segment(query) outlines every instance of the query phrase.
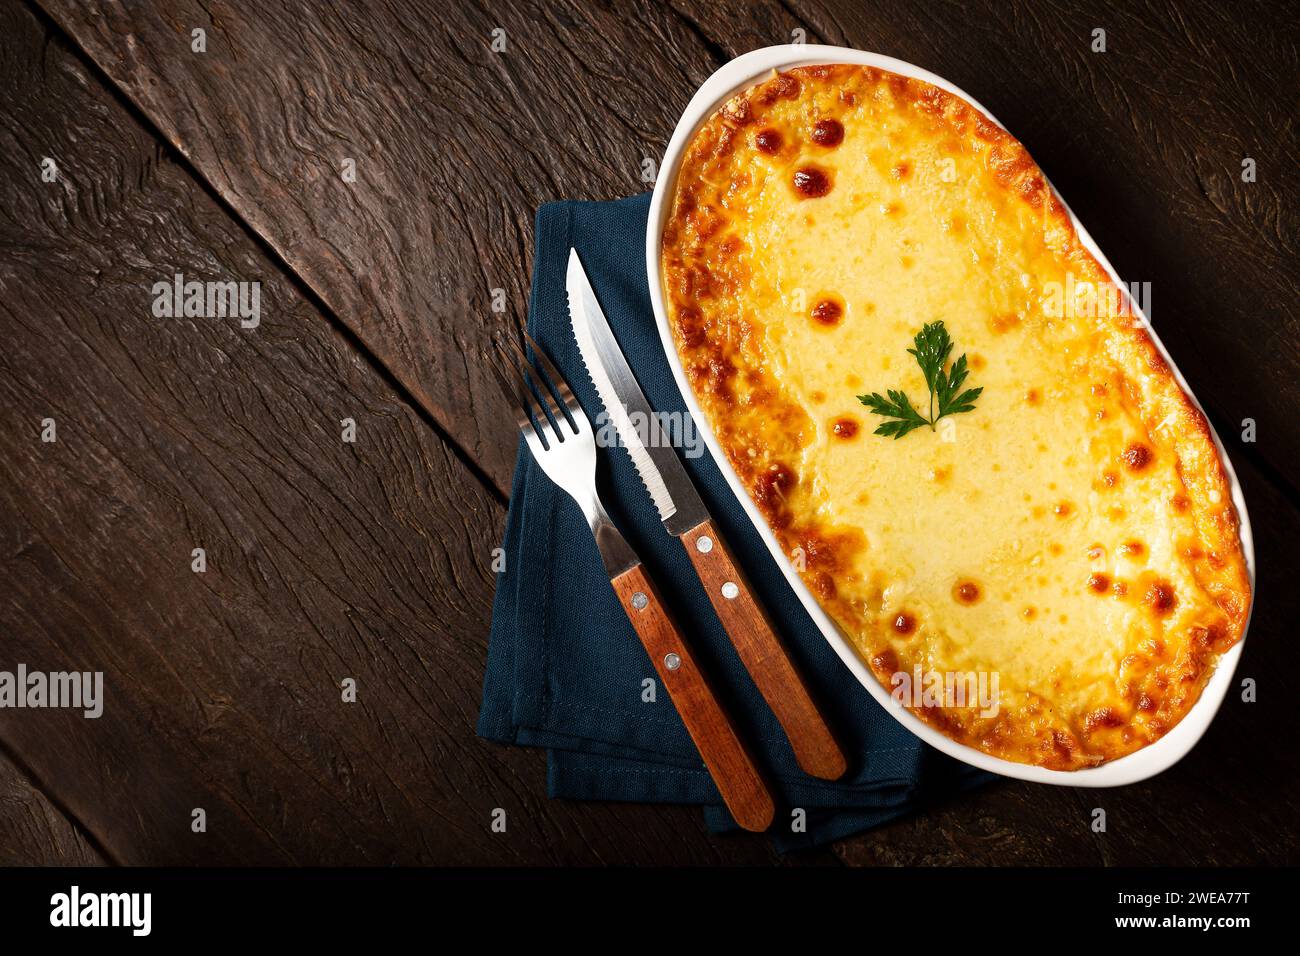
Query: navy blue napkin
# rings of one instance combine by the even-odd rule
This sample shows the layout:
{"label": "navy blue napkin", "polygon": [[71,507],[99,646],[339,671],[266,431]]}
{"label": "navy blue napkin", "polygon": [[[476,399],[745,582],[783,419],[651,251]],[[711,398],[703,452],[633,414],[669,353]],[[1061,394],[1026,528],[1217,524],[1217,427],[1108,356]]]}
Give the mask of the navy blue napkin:
{"label": "navy blue napkin", "polygon": [[[736,828],[603,572],[596,546],[578,506],[546,478],[520,443],[495,599],[478,734],[490,740],[548,749],[548,794],[559,798],[702,804],[710,830]],[[831,783],[802,774],[778,724],[740,663],[678,541],[666,534],[624,448],[602,450],[598,469],[602,499],[615,522],[638,552],[777,791],[778,813],[771,832],[779,850],[816,845],[888,822],[932,799],[983,782],[992,776],[942,756],[906,731],[867,693],[827,644],[790,588],[708,453],[682,460],[850,754],[850,769],[843,781]],[[529,331],[558,365],[593,422],[602,407],[580,360],[569,323],[564,281],[569,248],[576,248],[625,354],[654,409],[687,416],[657,333],[647,289],[644,250],[648,195],[612,202],[562,202],[544,205],[537,214]]]}

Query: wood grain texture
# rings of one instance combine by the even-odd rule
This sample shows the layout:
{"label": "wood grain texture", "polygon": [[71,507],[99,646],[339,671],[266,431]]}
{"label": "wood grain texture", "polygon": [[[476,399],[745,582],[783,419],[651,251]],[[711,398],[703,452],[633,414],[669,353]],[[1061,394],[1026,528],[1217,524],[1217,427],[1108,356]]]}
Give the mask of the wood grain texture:
{"label": "wood grain texture", "polygon": [[[530,269],[532,218],[539,203],[558,198],[615,198],[644,190],[642,162],[658,156],[679,106],[718,60],[693,24],[665,7],[632,3],[613,10],[586,4],[375,2],[318,5],[309,16],[293,2],[214,4],[182,2],[53,4],[45,6],[232,207],[365,343],[502,489],[508,489],[514,446],[508,426],[511,419],[485,369],[493,334],[513,334],[525,308]],[[735,43],[778,8],[770,3],[733,22]],[[207,30],[207,53],[190,52],[193,28]],[[356,159],[357,182],[344,182],[341,163]],[[504,289],[506,312],[493,312],[492,289]],[[505,52],[490,50],[495,29],[505,30]]]}
{"label": "wood grain texture", "polygon": [[[492,587],[489,565],[504,511],[412,409],[205,192],[25,8],[0,3],[0,77],[8,94],[0,105],[0,274],[0,525],[4,662],[48,670],[103,670],[106,701],[98,720],[59,710],[0,710],[0,740],[119,863],[734,863],[772,860],[765,844],[709,837],[694,809],[571,804],[547,800],[541,754],[484,744],[474,734]],[[196,278],[228,277],[262,282],[262,325],[246,331],[230,320],[153,318],[151,286],[178,271]],[[57,845],[39,833],[16,852],[31,860],[57,863]],[[46,155],[58,163],[58,182],[39,180]],[[340,419],[357,422],[356,444],[341,441]],[[507,833],[490,831],[493,809],[507,810]],[[206,548],[207,572],[190,570],[194,547]],[[339,683],[357,680],[357,703],[344,703]],[[57,442],[39,440],[46,417],[56,419]],[[206,810],[206,833],[190,829],[194,808]]]}
{"label": "wood grain texture", "polygon": [[737,824],[747,831],[764,832],[772,823],[775,811],[774,800],[750,750],[739,737],[732,720],[721,705],[711,685],[670,616],[657,589],[638,564],[612,580],[613,588],[707,768],[724,802]]}
{"label": "wood grain texture", "polygon": [[0,754],[0,867],[50,865],[101,866],[107,862],[75,824],[51,802],[46,793],[4,754]]}
{"label": "wood grain texture", "polygon": [[838,780],[847,770],[847,760],[811,693],[754,594],[748,580],[732,558],[728,546],[709,518],[679,537],[724,628],[744,666],[783,729],[801,769],[824,780]]}
{"label": "wood grain texture", "polygon": [[[187,161],[179,166],[57,41],[49,42],[13,0],[4,0],[0,175],[0,397],[12,411],[0,447],[0,531],[5,539],[0,627],[30,659],[101,662],[124,705],[88,734],[85,720],[20,723],[0,713],[0,736],[114,856],[130,862],[772,862],[762,840],[705,837],[694,810],[547,802],[540,757],[482,745],[472,737],[491,584],[483,565],[502,520],[496,501],[399,395],[409,394],[500,489],[507,484],[515,437],[483,363],[493,336],[514,334],[523,316],[535,205],[553,198],[609,199],[641,190],[642,160],[657,158],[690,92],[726,58],[806,30],[807,38],[885,52],[933,69],[974,94],[1024,141],[1125,278],[1153,282],[1154,323],[1238,461],[1255,521],[1262,579],[1241,675],[1260,680],[1259,704],[1230,700],[1189,758],[1154,781],[1117,791],[1074,791],[1007,783],[953,800],[836,847],[843,863],[1297,863],[1294,713],[1280,676],[1294,672],[1300,437],[1297,394],[1295,20],[1282,5],[1005,3],[677,2],[663,5],[497,2],[340,4],[307,14],[291,2],[39,3]],[[142,319],[149,282],[178,268],[264,277],[271,318],[257,336],[188,322],[184,331]],[[57,152],[75,174],[51,189],[35,185],[40,156]],[[364,719],[338,707],[337,679],[360,673]],[[336,443],[339,406],[362,410],[358,447]],[[221,824],[195,843],[187,813],[201,799]],[[190,547],[216,541],[201,590],[187,568]],[[272,261],[190,176],[192,169],[280,261]],[[495,805],[510,811],[510,839],[490,836],[484,816]],[[60,418],[58,451],[36,443],[41,417]],[[208,53],[190,53],[189,30],[207,29]],[[1089,53],[1092,28],[1108,30],[1108,53]],[[1088,829],[1095,807],[1109,811],[1106,835]],[[1238,441],[1243,418],[1258,422],[1258,443]],[[1258,160],[1258,182],[1240,181],[1243,157]],[[355,185],[338,176],[344,157],[358,159]],[[496,27],[506,29],[507,52],[488,49]],[[506,311],[492,312],[490,288],[505,289]]]}

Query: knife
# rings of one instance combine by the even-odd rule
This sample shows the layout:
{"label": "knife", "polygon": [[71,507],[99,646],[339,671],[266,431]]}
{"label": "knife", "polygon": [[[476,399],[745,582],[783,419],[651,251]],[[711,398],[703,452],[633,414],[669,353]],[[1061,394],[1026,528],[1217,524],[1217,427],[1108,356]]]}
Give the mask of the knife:
{"label": "knife", "polygon": [[[581,357],[609,418],[655,506],[666,531],[681,542],[723,626],[748,672],[785,732],[800,767],[809,775],[833,781],[846,771],[847,760],[803,680],[731,554],[626,361],[575,250],[571,249],[566,278],[570,317]],[[646,442],[633,420],[643,423]]]}

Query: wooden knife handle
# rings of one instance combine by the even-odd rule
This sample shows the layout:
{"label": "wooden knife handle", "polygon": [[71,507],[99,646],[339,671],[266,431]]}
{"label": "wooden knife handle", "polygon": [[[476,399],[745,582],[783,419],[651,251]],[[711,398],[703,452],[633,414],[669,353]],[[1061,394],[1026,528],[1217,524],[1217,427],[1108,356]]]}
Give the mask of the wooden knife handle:
{"label": "wooden knife handle", "polygon": [[846,757],[776,633],[711,520],[706,520],[680,538],[737,653],[784,730],[800,767],[809,775],[828,780],[840,779],[847,767]]}
{"label": "wooden knife handle", "polygon": [[763,831],[771,825],[775,811],[773,799],[753,760],[671,619],[658,593],[639,565],[611,580],[613,587],[710,773],[728,809],[738,824],[746,830]]}

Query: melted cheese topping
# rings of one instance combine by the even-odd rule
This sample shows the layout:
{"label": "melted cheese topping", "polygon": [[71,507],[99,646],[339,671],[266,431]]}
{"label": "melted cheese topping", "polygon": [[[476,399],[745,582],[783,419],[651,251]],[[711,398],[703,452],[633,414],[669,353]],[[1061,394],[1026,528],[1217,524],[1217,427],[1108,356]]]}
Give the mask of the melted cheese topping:
{"label": "melted cheese topping", "polygon": [[[888,689],[899,687],[901,674],[980,676],[998,692],[995,708],[919,696],[905,700],[922,718],[965,743],[1001,757],[1063,769],[1094,765],[1143,746],[1167,732],[1195,701],[1216,659],[1241,636],[1250,594],[1227,483],[1204,418],[1179,388],[1117,289],[1080,244],[1061,205],[1021,146],[966,103],[927,84],[864,67],[830,66],[794,69],[738,95],[704,125],[685,154],[663,243],[663,276],[678,349],[703,409],[729,458],[815,594]],[[976,408],[895,440],[871,434],[880,421],[855,396],[901,388],[924,412],[930,392],[908,348],[922,324],[942,320],[971,369],[967,387],[983,386]]]}

